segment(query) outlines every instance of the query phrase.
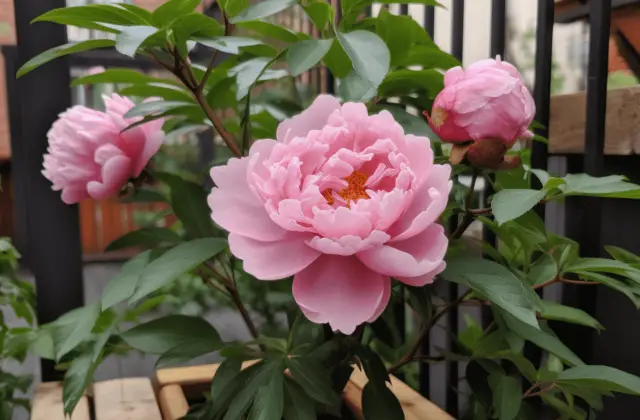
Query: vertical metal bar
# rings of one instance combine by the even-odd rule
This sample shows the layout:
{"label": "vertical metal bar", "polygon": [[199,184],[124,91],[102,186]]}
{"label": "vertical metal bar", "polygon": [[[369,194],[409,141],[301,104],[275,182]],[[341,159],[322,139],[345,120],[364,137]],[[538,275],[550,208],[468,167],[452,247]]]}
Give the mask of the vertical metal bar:
{"label": "vertical metal bar", "polygon": [[[554,19],[554,0],[538,0],[538,7],[537,30],[536,34],[535,75],[534,98],[536,105],[536,121],[544,127],[536,129],[536,133],[544,137],[548,137],[548,131],[550,107],[551,85],[553,31]],[[532,154],[531,159],[532,167],[545,170],[547,169],[547,160],[548,156],[547,145],[541,142],[534,141],[532,145]],[[544,206],[540,205],[535,209],[541,217],[544,217]],[[534,184],[534,188],[541,186]]]}
{"label": "vertical metal bar", "polygon": [[[21,130],[24,153],[14,157],[15,179],[21,178],[18,182],[25,186],[24,196],[29,259],[35,278],[37,293],[37,315],[39,324],[51,322],[61,315],[83,304],[83,289],[81,247],[77,205],[67,205],[63,203],[58,192],[52,191],[50,182],[41,175],[43,156],[47,148],[47,132],[59,113],[71,105],[69,62],[63,58],[52,62],[18,80],[19,102],[13,97],[9,97],[10,102],[9,108],[20,107],[22,123]],[[65,26],[48,23],[29,24],[34,18],[52,9],[66,7],[66,0],[14,0],[16,29],[18,44],[18,59],[21,64],[47,49],[67,43],[67,31]],[[53,363],[42,361],[42,378],[46,381],[61,377],[55,369]]]}
{"label": "vertical metal bar", "polygon": [[425,5],[424,16],[424,26],[427,31],[429,35],[432,39],[434,38],[435,22],[435,6],[429,6]]}
{"label": "vertical metal bar", "polygon": [[400,7],[400,14],[403,15],[408,15],[409,13],[409,5],[407,4],[401,4]]}
{"label": "vertical metal bar", "polygon": [[[491,19],[490,54],[491,59],[497,56],[505,57],[506,45],[505,41],[506,35],[506,0],[492,0]],[[481,309],[481,315],[482,325],[486,327],[492,322],[493,318],[491,308],[483,306]],[[493,231],[485,227],[483,230],[483,240],[490,245],[495,247],[497,244],[497,238]],[[490,183],[485,183],[485,188],[483,194],[484,202],[488,202],[488,198],[494,193]]]}
{"label": "vertical metal bar", "polygon": [[[464,14],[465,0],[452,0],[452,41],[451,52],[461,63],[463,58],[464,36]],[[459,402],[457,390],[459,371],[459,364],[456,362],[450,362],[447,366],[447,381],[446,408],[448,413],[457,418],[459,409]],[[458,309],[448,311],[447,318],[447,323],[452,335],[457,337],[458,333],[459,317]],[[457,299],[460,291],[456,283],[449,284],[449,299],[453,300]],[[455,341],[450,338],[450,347],[455,352]]]}
{"label": "vertical metal bar", "polygon": [[[594,176],[603,176],[607,96],[607,83],[611,14],[611,0],[591,0],[589,17],[590,37],[587,88],[585,151],[583,158],[583,168],[585,173]],[[600,257],[602,252],[602,200],[591,197],[585,197],[583,202],[586,209],[583,218],[583,225],[592,228],[581,230],[580,245],[581,256],[590,257]],[[593,336],[589,331],[577,330],[575,337],[575,344],[580,343],[579,348],[574,346],[578,355],[588,363],[592,362],[593,352]],[[579,307],[589,313],[595,313],[596,308],[597,290],[585,290],[590,288],[583,287],[574,289]]]}
{"label": "vertical metal bar", "polygon": [[[419,366],[419,391],[423,396],[428,397],[430,393],[430,389],[431,367],[429,363],[421,363]],[[432,39],[434,38],[435,22],[435,7],[424,5],[424,18],[423,25]],[[426,356],[430,355],[430,345],[431,341],[428,335],[421,344],[421,354]],[[429,298],[431,298],[431,294],[429,294]]]}
{"label": "vertical metal bar", "polygon": [[[331,94],[335,94],[335,80],[334,76],[329,69],[325,67],[325,75],[326,89],[326,93]],[[340,0],[329,0],[335,10],[335,14],[336,23],[339,23],[342,17],[341,2]]]}
{"label": "vertical metal bar", "polygon": [[[9,103],[8,111],[10,130],[10,140],[12,160],[14,163],[11,170],[13,174],[18,174],[21,169],[16,167],[17,162],[23,161],[25,150],[21,132],[21,114],[19,104],[20,94],[15,77],[18,67],[17,47],[13,46],[2,46],[2,52],[4,57],[4,61],[6,80],[6,96]],[[15,244],[17,248],[23,256],[22,263],[29,265],[29,256],[27,236],[26,202],[27,192],[26,180],[24,176],[19,176],[13,175],[11,181],[13,185],[14,220]]]}

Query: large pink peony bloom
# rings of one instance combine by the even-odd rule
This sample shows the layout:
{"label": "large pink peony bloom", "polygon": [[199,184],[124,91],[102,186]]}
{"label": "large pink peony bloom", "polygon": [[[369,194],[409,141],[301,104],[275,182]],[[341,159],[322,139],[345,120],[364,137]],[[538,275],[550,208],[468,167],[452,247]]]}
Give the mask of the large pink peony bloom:
{"label": "large pink peony bloom", "polygon": [[433,105],[430,121],[432,127],[444,142],[458,143],[488,139],[500,139],[508,149],[520,138],[529,138],[533,135],[528,129],[535,115],[535,103],[516,68],[510,64],[501,60],[499,55],[496,60],[490,59],[478,61],[464,70],[460,67],[452,68],[445,74],[444,88],[436,98]]}
{"label": "large pink peony bloom", "polygon": [[229,160],[226,166],[212,168],[211,175],[216,185],[209,198],[213,221],[230,232],[229,242],[232,253],[244,261],[244,270],[262,280],[275,280],[294,275],[293,296],[305,314],[313,322],[330,324],[333,329],[349,334],[360,324],[377,319],[389,301],[392,276],[411,286],[424,286],[446,267],[443,260],[448,244],[443,227],[435,223],[446,206],[451,185],[449,165],[435,165],[428,138],[404,134],[402,128],[387,111],[369,117],[364,104],[348,103],[343,106],[332,96],[320,96],[305,112],[278,125],[277,140],[259,140],[252,146],[249,157]]}
{"label": "large pink peony bloom", "polygon": [[123,117],[135,104],[130,100],[115,94],[110,97],[104,97],[107,112],[101,112],[81,106],[75,106],[61,114],[48,133],[49,146],[48,153],[44,155],[43,175],[52,182],[54,191],[62,190],[62,200],[69,205],[87,198],[102,199],[116,195],[129,179],[138,177],[151,158],[160,149],[164,136],[162,129],[163,121],[159,119],[122,131],[127,127],[140,119],[128,119]]}

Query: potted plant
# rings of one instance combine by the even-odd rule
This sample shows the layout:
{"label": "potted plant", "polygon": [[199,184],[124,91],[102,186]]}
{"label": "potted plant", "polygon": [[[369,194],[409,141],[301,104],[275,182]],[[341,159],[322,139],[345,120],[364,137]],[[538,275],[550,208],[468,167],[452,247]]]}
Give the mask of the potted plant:
{"label": "potted plant", "polygon": [[[413,18],[383,11],[375,18],[362,18],[369,1],[343,1],[340,15],[324,0],[218,1],[223,14],[221,22],[194,11],[200,0],[170,0],[151,13],[130,4],[92,5],[52,10],[35,20],[102,30],[115,36],[60,47],[30,60],[19,72],[20,76],[56,57],[89,49],[113,46],[124,55],[149,57],[170,74],[165,78],[153,78],[131,70],[111,69],[74,80],[74,84],[117,83],[124,86],[120,93],[144,99],[138,103],[119,95],[105,97],[106,113],[74,106],[52,125],[43,172],[67,204],[122,194],[167,201],[179,222],[172,227],[135,230],[117,241],[120,247],[144,247],[109,284],[102,299],[41,328],[39,342],[53,343],[48,355],[68,367],[64,382],[65,412],[71,412],[105,355],[130,348],[159,356],[158,366],[175,365],[218,350],[225,359],[212,378],[209,397],[190,409],[189,419],[308,419],[344,415],[342,394],[354,372],[363,371],[361,406],[365,420],[405,418],[397,394],[389,390],[390,373],[401,372],[431,359],[452,357],[469,361],[468,381],[473,385],[466,418],[526,419],[538,400],[558,411],[563,418],[583,418],[602,407],[602,397],[617,392],[640,395],[640,378],[607,366],[588,366],[557,338],[546,321],[557,320],[598,329],[602,326],[586,312],[542,299],[535,292],[557,282],[612,287],[637,302],[638,256],[613,248],[610,259],[581,258],[578,243],[547,231],[534,206],[580,194],[637,199],[640,187],[617,177],[595,178],[575,173],[562,178],[529,168],[526,149],[513,147],[522,139],[531,139],[535,106],[515,67],[497,57],[462,69],[456,59],[439,49]],[[145,306],[150,295],[187,273],[211,287],[236,307],[254,340],[240,343],[223,342],[214,325],[196,316],[170,315],[125,329],[115,305]],[[151,160],[169,132],[211,126],[228,155],[211,168],[212,189],[177,174],[154,170]],[[286,307],[287,333],[281,336],[264,334],[242,295],[239,283],[283,281],[296,304]],[[484,329],[473,322],[458,338],[457,354],[420,354],[421,343],[443,316],[465,304],[489,305],[494,321]],[[338,96],[316,95],[309,105],[272,89],[253,89],[277,81],[295,91],[295,78],[323,64],[338,80]],[[396,305],[407,305],[417,322],[417,329],[391,351],[381,332]],[[291,7],[301,7],[321,36],[298,33],[266,19]],[[463,234],[475,220],[496,233],[498,245],[483,244],[484,257],[466,247]],[[443,303],[434,295],[433,282],[452,282],[466,287],[466,293]],[[473,193],[480,178],[494,184],[490,207],[478,207]],[[522,354],[527,341],[549,354],[549,364],[535,365]],[[209,64],[192,64],[188,51],[198,44],[213,48]],[[244,360],[259,361],[241,370]],[[150,191],[149,180],[163,189]],[[536,177],[543,188],[530,188]]]}

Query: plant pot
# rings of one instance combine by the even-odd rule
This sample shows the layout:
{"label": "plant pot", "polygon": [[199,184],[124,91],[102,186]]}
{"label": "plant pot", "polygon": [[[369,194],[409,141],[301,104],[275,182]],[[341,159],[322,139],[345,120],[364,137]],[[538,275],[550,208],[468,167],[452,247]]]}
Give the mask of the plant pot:
{"label": "plant pot", "polygon": [[[157,388],[158,400],[164,420],[178,420],[188,412],[190,403],[201,398],[203,394],[209,390],[211,381],[219,365],[213,364],[200,366],[162,369],[156,372],[155,384]],[[406,420],[453,420],[453,418],[441,409],[392,375],[390,388],[399,400],[404,411]],[[343,392],[343,399],[345,404],[352,412],[358,420],[363,420],[361,400],[362,396],[362,389],[368,380],[364,373],[356,368]],[[243,367],[244,368],[256,362],[244,362]]]}

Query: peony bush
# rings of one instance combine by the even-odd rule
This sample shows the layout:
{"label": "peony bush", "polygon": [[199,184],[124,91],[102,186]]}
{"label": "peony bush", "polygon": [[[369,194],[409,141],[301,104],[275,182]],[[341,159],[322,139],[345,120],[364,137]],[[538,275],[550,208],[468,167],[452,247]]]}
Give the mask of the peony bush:
{"label": "peony bush", "polygon": [[[211,385],[215,395],[192,408],[187,419],[325,419],[342,412],[341,394],[354,368],[363,370],[369,381],[363,390],[362,415],[367,420],[391,420],[405,418],[397,398],[386,386],[391,374],[402,374],[410,384],[418,366],[436,362],[463,362],[470,391],[459,394],[465,406],[464,418],[505,420],[538,418],[542,405],[556,411],[561,418],[589,419],[613,392],[640,395],[640,378],[613,368],[586,364],[553,331],[553,321],[599,330],[602,325],[585,311],[541,298],[543,288],[564,283],[612,288],[639,305],[640,257],[615,247],[606,248],[612,258],[582,257],[579,244],[547,230],[535,207],[576,195],[640,199],[640,188],[617,175],[597,179],[580,173],[557,177],[530,166],[528,148],[533,136],[535,105],[516,68],[499,57],[461,67],[455,58],[440,50],[413,18],[382,11],[375,17],[363,18],[370,1],[343,0],[340,14],[323,0],[218,1],[223,17],[218,21],[195,11],[199,0],[170,0],[151,13],[130,4],[93,5],[51,10],[35,20],[101,30],[114,36],[55,49],[24,63],[20,77],[57,56],[108,45],[125,55],[147,57],[166,71],[166,78],[156,78],[128,69],[100,69],[74,80],[74,84],[118,83],[121,92],[105,99],[105,113],[78,106],[64,112],[51,128],[43,172],[65,203],[117,197],[168,202],[175,224],[132,231],[110,245],[109,250],[132,248],[140,251],[107,286],[102,299],[39,328],[34,346],[38,354],[67,367],[64,383],[65,412],[70,414],[103,358],[130,349],[158,356],[158,366],[180,364],[216,351],[225,359]],[[225,343],[213,325],[197,316],[170,315],[129,326],[136,313],[158,304],[160,290],[179,281],[201,282],[238,310],[253,340]],[[205,179],[157,170],[152,161],[167,136],[212,128],[221,153]],[[455,346],[428,354],[422,345],[445,315],[467,305],[487,306],[493,319],[485,326],[469,319],[465,331],[450,331]],[[287,318],[285,335],[265,331],[260,316],[271,296],[267,293],[248,296],[246,285],[269,285],[278,283],[279,309]],[[336,95],[315,93],[306,102],[298,86],[323,66],[336,78]],[[277,14],[293,7],[301,8],[322,37],[313,37],[278,25]],[[488,205],[480,205],[476,192],[480,178],[493,187]],[[498,240],[490,244],[470,234],[472,224],[492,231]],[[206,63],[193,62],[189,51],[206,48],[210,56]],[[462,286],[460,297],[442,293],[448,283]],[[407,335],[398,331],[397,313],[407,316]],[[539,347],[544,357],[530,359],[524,345]],[[259,363],[241,372],[241,360],[258,359]]]}

